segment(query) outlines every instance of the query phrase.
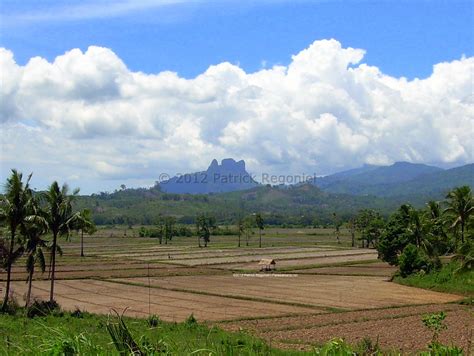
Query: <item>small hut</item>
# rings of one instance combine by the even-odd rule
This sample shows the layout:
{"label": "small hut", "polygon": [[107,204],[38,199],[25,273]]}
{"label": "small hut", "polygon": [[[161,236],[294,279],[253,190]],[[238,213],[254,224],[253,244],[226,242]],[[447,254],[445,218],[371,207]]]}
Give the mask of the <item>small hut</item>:
{"label": "small hut", "polygon": [[259,263],[258,263],[260,267],[260,271],[268,271],[275,270],[276,263],[274,259],[266,258],[262,258],[264,259],[261,259]]}

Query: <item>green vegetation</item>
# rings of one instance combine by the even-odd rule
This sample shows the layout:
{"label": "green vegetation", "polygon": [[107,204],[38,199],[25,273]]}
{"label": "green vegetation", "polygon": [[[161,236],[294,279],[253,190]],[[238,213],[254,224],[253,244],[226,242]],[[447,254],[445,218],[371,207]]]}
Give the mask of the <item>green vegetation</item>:
{"label": "green vegetation", "polygon": [[[378,343],[366,338],[356,345],[351,346],[338,337],[310,351],[299,351],[281,350],[273,348],[262,341],[243,332],[232,333],[226,332],[216,327],[210,327],[199,323],[192,314],[184,323],[173,323],[161,321],[157,316],[151,316],[147,319],[95,315],[77,310],[70,313],[65,313],[56,308],[51,310],[49,315],[36,314],[26,318],[22,310],[18,310],[16,315],[0,315],[0,337],[3,341],[0,345],[0,354],[45,355],[111,355],[115,354],[152,355],[160,354],[169,355],[293,355],[319,355],[323,356],[338,355],[376,355],[391,354],[380,349]],[[434,333],[427,352],[421,352],[420,355],[462,355],[460,348],[444,346],[438,342],[438,334],[446,327],[444,323],[445,313],[425,315],[422,320],[426,327]]]}
{"label": "green vegetation", "polygon": [[244,191],[204,195],[178,194],[162,193],[158,185],[149,189],[128,189],[110,193],[103,193],[77,197],[74,203],[78,209],[88,208],[92,210],[95,223],[99,225],[154,225],[159,216],[174,216],[179,224],[194,224],[197,216],[204,214],[215,216],[218,224],[235,224],[240,216],[260,212],[267,225],[296,226],[313,226],[332,225],[333,221],[332,216],[335,211],[342,221],[346,221],[360,210],[366,208],[374,209],[386,215],[394,211],[404,200],[396,199],[384,199],[371,196],[356,196],[326,193],[311,184],[283,188],[279,187],[263,186]]}
{"label": "green vegetation", "polygon": [[421,353],[428,355],[462,355],[463,353],[461,349],[456,347],[449,347],[442,345],[439,341],[439,335],[441,331],[447,329],[447,326],[444,321],[447,315],[443,312],[439,312],[441,313],[429,314],[424,316],[422,320],[423,323],[427,329],[433,332],[432,341],[428,346],[429,352]]}
{"label": "green vegetation", "polygon": [[[399,265],[399,274],[402,279],[411,276],[408,280],[414,285],[423,286],[428,286],[446,291],[472,291],[472,267],[474,259],[474,243],[473,218],[474,207],[471,189],[467,186],[456,188],[446,196],[446,201],[442,203],[434,202],[429,202],[426,209],[422,210],[415,209],[409,205],[403,205],[389,219],[377,245],[378,252],[381,259],[393,265]],[[454,262],[442,267],[440,256],[455,253]],[[442,211],[442,204],[447,207]]]}
{"label": "green vegetation", "polygon": [[400,276],[395,277],[395,281],[402,284],[417,287],[444,292],[449,292],[467,295],[474,295],[474,272],[473,270],[461,272],[456,272],[460,266],[460,262],[452,262],[442,266],[439,270],[435,270],[428,273],[421,272],[410,275],[404,278]]}
{"label": "green vegetation", "polygon": [[8,228],[10,237],[2,243],[2,254],[0,257],[1,267],[7,270],[7,278],[4,297],[1,309],[2,312],[7,311],[9,302],[11,279],[11,274],[12,266],[17,259],[23,254],[24,246],[18,243],[18,239],[17,232],[24,224],[29,213],[28,206],[31,197],[29,185],[31,174],[27,179],[25,184],[22,180],[22,174],[17,172],[16,170],[12,170],[12,175],[7,180],[5,188],[6,193],[1,202],[0,219]]}
{"label": "green vegetation", "polygon": [[[29,319],[18,315],[0,315],[0,354],[6,355],[11,354],[34,355],[40,354],[59,355],[93,355],[118,354],[115,344],[119,344],[124,332],[123,325],[129,332],[129,342],[134,339],[134,346],[148,355],[161,353],[171,355],[182,355],[194,352],[198,355],[224,355],[228,354],[251,355],[265,355],[270,354],[279,355],[288,354],[282,351],[272,350],[262,341],[242,333],[231,334],[216,328],[209,328],[190,319],[183,323],[170,323],[159,321],[156,325],[152,325],[145,319],[124,318],[122,326],[113,318],[78,311],[71,313],[58,313],[46,316]],[[109,332],[115,333],[113,339]]]}

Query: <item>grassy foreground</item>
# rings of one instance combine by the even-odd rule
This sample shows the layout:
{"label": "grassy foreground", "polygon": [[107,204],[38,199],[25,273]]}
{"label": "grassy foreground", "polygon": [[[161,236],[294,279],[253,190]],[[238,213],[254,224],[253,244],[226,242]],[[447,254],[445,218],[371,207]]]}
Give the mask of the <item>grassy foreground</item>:
{"label": "grassy foreground", "polygon": [[[18,309],[15,315],[0,314],[0,355],[53,355],[57,356],[88,355],[201,355],[211,356],[226,355],[226,356],[309,355],[319,356],[400,355],[397,351],[383,352],[369,338],[352,348],[341,339],[334,339],[309,352],[275,349],[258,339],[242,332],[234,333],[227,332],[215,327],[210,327],[199,323],[191,316],[184,323],[172,323],[160,321],[157,317],[146,319],[122,318],[91,314],[78,311],[68,313],[57,310],[46,316],[26,317],[23,309]],[[444,346],[437,342],[437,334],[441,329],[445,315],[441,315],[429,315],[427,327],[436,329],[432,343],[428,345],[428,351],[416,353],[423,356],[447,355],[458,356],[463,355],[462,349]]]}
{"label": "grassy foreground", "polygon": [[[61,313],[43,317],[27,318],[21,315],[0,315],[0,355],[36,355],[40,354],[51,355],[109,355],[118,353],[106,328],[108,317],[86,313]],[[300,355],[307,354],[298,351],[292,352],[272,349],[262,341],[242,333],[229,333],[214,327],[210,328],[204,325],[191,321],[180,323],[170,323],[159,321],[156,326],[151,327],[146,319],[123,318],[129,330],[142,349],[155,350],[150,354],[181,355]],[[115,317],[110,318],[115,321]]]}
{"label": "grassy foreground", "polygon": [[474,296],[474,271],[468,271],[460,273],[454,273],[459,268],[459,264],[454,261],[443,266],[440,270],[436,270],[426,274],[413,274],[405,278],[399,276],[394,279],[398,283],[406,285],[438,291],[460,294],[468,296]]}

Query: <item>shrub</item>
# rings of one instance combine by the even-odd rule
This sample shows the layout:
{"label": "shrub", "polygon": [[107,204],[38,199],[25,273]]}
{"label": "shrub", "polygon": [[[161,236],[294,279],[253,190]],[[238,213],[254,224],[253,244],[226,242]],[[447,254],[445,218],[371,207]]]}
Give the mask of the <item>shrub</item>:
{"label": "shrub", "polygon": [[193,326],[197,324],[197,320],[194,316],[193,313],[186,319],[185,324],[188,326]]}
{"label": "shrub", "polygon": [[380,349],[378,340],[374,343],[371,338],[367,337],[366,337],[358,343],[357,347],[358,353],[362,354],[363,355],[372,355],[376,354],[380,352]]}
{"label": "shrub", "polygon": [[15,315],[16,313],[20,308],[20,307],[16,299],[12,293],[9,297],[8,302],[5,309],[2,311],[0,311],[0,313],[2,313],[10,315]]}
{"label": "shrub", "polygon": [[421,252],[416,246],[412,244],[408,244],[404,249],[398,260],[399,264],[400,274],[403,278],[415,272],[421,271],[428,272],[433,266],[432,262],[428,258],[428,257]]}
{"label": "shrub", "polygon": [[59,304],[55,301],[48,301],[34,300],[33,304],[26,309],[26,314],[28,318],[33,318],[37,316],[45,316],[53,314],[56,315],[61,315],[61,310]]}
{"label": "shrub", "polygon": [[151,327],[157,327],[159,325],[160,321],[159,317],[156,315],[150,315],[147,320],[147,324]]}
{"label": "shrub", "polygon": [[77,307],[74,311],[70,313],[71,316],[75,318],[81,318],[81,319],[85,317],[90,315],[90,313],[81,310]]}
{"label": "shrub", "polygon": [[343,339],[337,338],[328,342],[320,349],[316,351],[316,355],[333,356],[350,356],[354,355],[354,353],[352,349],[349,345],[345,343]]}

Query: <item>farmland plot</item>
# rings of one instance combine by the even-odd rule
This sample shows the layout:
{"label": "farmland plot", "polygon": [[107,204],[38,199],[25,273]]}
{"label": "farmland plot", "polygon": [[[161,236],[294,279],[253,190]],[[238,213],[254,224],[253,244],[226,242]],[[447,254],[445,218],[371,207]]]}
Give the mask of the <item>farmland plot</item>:
{"label": "farmland plot", "polygon": [[[285,302],[327,308],[356,309],[371,308],[411,304],[438,303],[445,303],[460,300],[459,296],[424,290],[400,285],[388,282],[386,278],[378,277],[343,276],[311,276],[297,275],[284,277],[269,274],[257,276],[237,276],[227,275],[213,276],[208,275],[196,277],[189,276],[162,278],[151,278],[151,285],[163,288],[184,290],[194,292],[213,293],[217,295],[253,298],[261,298],[272,302]],[[143,278],[135,278],[131,280],[122,279],[118,281],[146,284],[147,280]]]}
{"label": "farmland plot", "polygon": [[[220,297],[173,291],[113,283],[105,281],[85,280],[72,280],[68,281],[58,281],[56,285],[56,299],[65,310],[73,310],[77,308],[96,313],[106,314],[114,310],[121,312],[127,309],[127,315],[132,316],[144,317],[153,314],[159,315],[162,319],[170,321],[183,321],[192,313],[200,320],[214,321],[247,317],[265,317],[291,314],[314,313],[314,309],[272,303],[268,303],[231,298]],[[45,299],[49,297],[49,284],[46,280],[34,283],[33,296]],[[21,297],[26,291],[25,283],[17,282],[12,286],[17,297]]]}

